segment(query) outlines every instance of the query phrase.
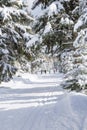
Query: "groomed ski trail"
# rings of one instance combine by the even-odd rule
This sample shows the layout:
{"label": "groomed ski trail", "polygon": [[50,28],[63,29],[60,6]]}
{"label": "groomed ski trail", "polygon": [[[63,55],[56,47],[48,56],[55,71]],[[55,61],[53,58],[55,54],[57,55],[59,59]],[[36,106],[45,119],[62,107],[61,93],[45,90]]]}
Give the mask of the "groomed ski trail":
{"label": "groomed ski trail", "polygon": [[38,78],[36,75],[32,76],[28,75],[24,74],[26,75],[22,75],[22,77],[14,77],[14,79],[8,83],[2,83],[0,87],[0,130],[87,130],[87,112],[86,110],[87,106],[86,101],[87,103],[87,97],[78,93],[69,93],[62,89],[63,88],[59,85],[62,83],[64,79],[62,74],[39,75]]}

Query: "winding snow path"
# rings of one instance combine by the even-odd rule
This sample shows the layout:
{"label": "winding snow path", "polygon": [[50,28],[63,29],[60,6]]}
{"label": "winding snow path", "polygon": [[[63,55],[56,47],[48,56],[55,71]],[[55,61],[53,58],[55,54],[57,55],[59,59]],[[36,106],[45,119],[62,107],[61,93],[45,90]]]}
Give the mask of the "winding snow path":
{"label": "winding snow path", "polygon": [[0,86],[0,130],[87,130],[87,96],[86,96],[82,94],[70,93],[66,92],[61,88],[60,84],[63,80],[63,76],[61,74],[57,74],[53,75],[54,74],[49,75],[45,75],[37,77],[36,75],[29,75],[25,74],[21,76],[23,77],[16,77],[11,81],[8,83],[2,83]]}

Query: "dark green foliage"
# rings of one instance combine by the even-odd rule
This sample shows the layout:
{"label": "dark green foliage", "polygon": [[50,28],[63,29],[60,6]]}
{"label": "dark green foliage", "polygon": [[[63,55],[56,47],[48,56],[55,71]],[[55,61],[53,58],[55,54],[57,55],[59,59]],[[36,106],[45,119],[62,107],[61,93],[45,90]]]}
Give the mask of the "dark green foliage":
{"label": "dark green foliage", "polygon": [[71,91],[77,91],[78,92],[82,90],[83,86],[80,85],[76,79],[72,79],[74,80],[67,80],[67,84],[66,82],[63,86],[64,89],[67,89]]}
{"label": "dark green foliage", "polygon": [[84,87],[84,85],[82,86],[77,82],[76,82],[75,78],[73,83],[73,81],[68,81],[72,83],[68,84],[66,84],[62,87],[65,89],[72,91],[80,92],[82,90],[87,90],[87,83]]}
{"label": "dark green foliage", "polygon": [[46,25],[48,20],[48,16],[46,15],[41,17],[40,17],[35,24],[33,28],[33,29],[36,33],[40,32],[40,30],[44,29],[44,28]]}
{"label": "dark green foliage", "polygon": [[78,5],[79,7],[79,0],[72,0],[68,1],[64,1],[64,4],[63,2],[65,10],[67,14],[73,13],[70,11],[73,11]]}
{"label": "dark green foliage", "polygon": [[[62,41],[61,41],[60,37],[61,33],[60,31],[59,35],[57,31],[57,33],[55,32],[51,32],[47,34],[48,35],[43,36],[43,41],[42,46],[45,46],[45,50],[46,48],[45,53],[47,54],[51,54],[52,56],[56,53],[59,53],[61,46]],[[54,50],[54,48],[55,48],[55,49]]]}

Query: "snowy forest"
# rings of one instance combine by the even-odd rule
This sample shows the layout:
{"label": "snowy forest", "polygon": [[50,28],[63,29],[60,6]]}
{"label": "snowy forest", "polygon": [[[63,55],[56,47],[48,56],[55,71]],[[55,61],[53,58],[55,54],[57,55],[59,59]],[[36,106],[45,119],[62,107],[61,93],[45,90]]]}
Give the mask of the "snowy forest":
{"label": "snowy forest", "polygon": [[0,0],[0,130],[87,130],[87,44],[87,0]]}
{"label": "snowy forest", "polygon": [[72,90],[77,90],[86,89],[87,87],[87,51],[86,53],[87,46],[86,48],[87,40],[87,31],[86,27],[87,21],[87,0],[34,0],[32,1],[32,5],[29,10],[29,2],[31,1],[11,0],[0,0],[0,82],[5,81],[9,81],[16,72],[21,70],[25,72],[25,71],[31,73],[36,73],[46,71],[44,72],[59,71],[60,73],[64,73],[65,77],[65,81],[63,84],[64,88],[68,88]]}

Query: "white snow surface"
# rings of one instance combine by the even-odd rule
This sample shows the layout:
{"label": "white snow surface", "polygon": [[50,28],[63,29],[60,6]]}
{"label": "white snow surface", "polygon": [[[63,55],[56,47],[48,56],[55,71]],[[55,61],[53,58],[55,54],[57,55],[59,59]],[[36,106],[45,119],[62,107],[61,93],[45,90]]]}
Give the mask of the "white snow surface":
{"label": "white snow surface", "polygon": [[65,18],[62,17],[60,23],[66,25],[73,25],[75,23],[67,17]]}
{"label": "white snow surface", "polygon": [[87,130],[87,96],[83,94],[79,93],[72,92],[70,93],[62,89],[61,85],[60,85],[63,81],[63,75],[58,73],[54,74],[45,74],[41,75],[29,74],[25,73],[27,74],[19,74],[13,78],[10,82],[6,83],[3,82],[0,86],[0,130]]}
{"label": "white snow surface", "polygon": [[33,10],[31,10],[31,14],[35,17],[33,18],[38,18],[47,14],[49,17],[54,15],[55,14],[56,14],[62,10],[64,10],[63,6],[62,5],[59,1],[54,1],[56,2],[51,2],[53,3],[46,8],[47,9],[42,9],[42,4],[40,4]]}
{"label": "white snow surface", "polygon": [[52,27],[50,22],[47,22],[47,25],[45,27],[44,34],[49,33],[51,30],[52,32]]}

